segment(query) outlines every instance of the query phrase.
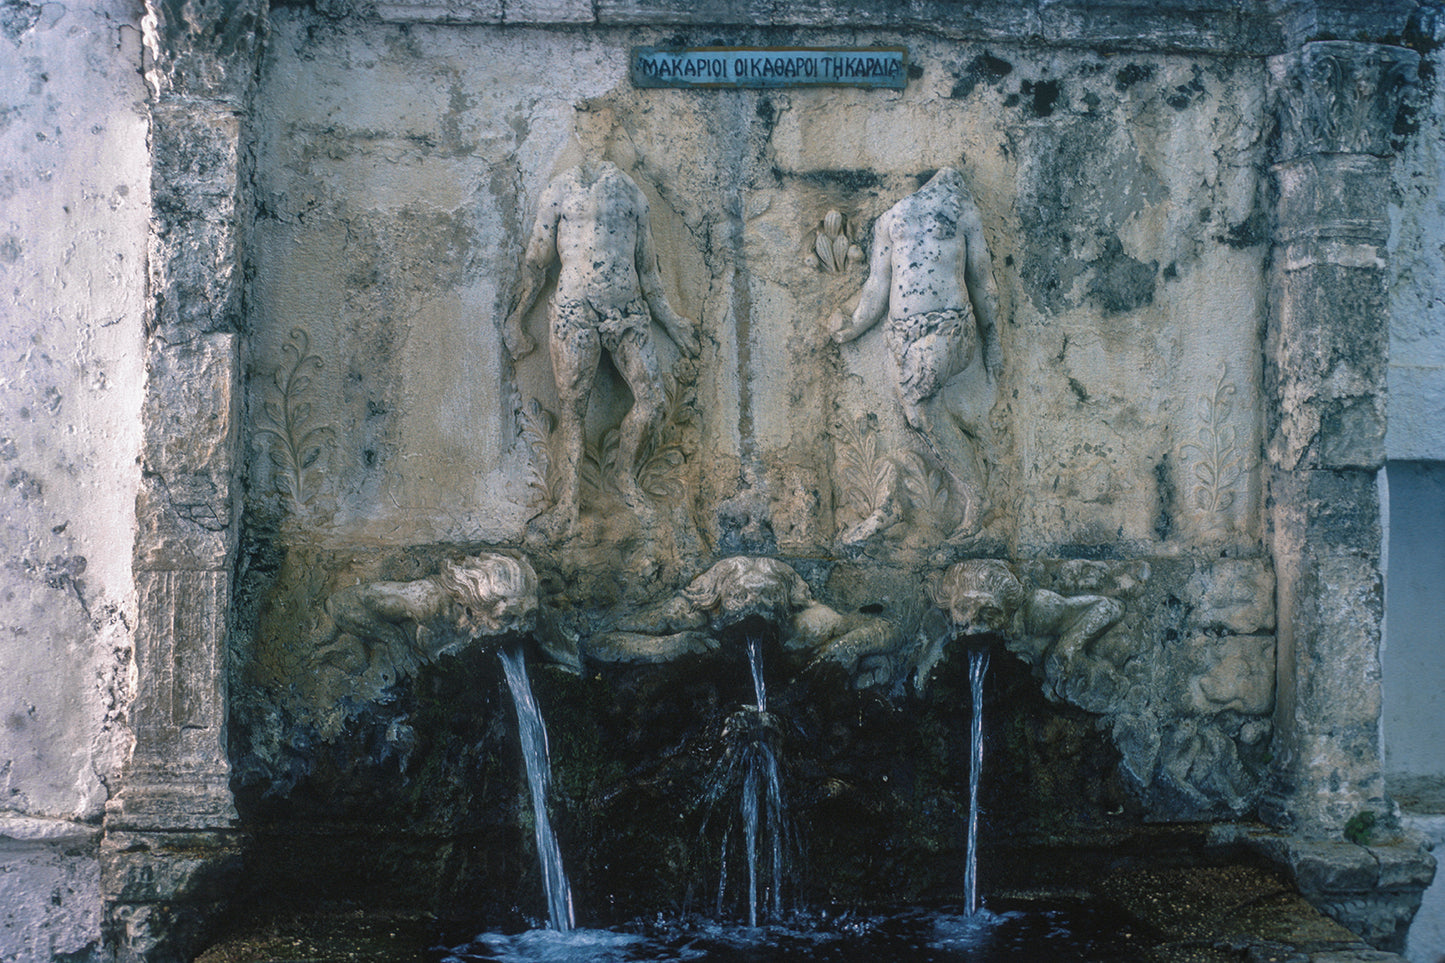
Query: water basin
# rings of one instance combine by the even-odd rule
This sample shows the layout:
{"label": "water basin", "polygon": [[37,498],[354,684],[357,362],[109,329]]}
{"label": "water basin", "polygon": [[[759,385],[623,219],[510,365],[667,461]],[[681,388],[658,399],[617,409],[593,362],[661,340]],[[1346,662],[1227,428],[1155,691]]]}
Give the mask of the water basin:
{"label": "water basin", "polygon": [[784,925],[752,927],[701,920],[655,920],[607,930],[581,929],[566,933],[542,929],[513,933],[487,933],[466,944],[435,952],[438,963],[659,963],[666,961],[706,960],[721,963],[756,963],[760,961],[828,961],[834,963],[953,961],[976,963],[1045,959],[1059,963],[1127,963],[1145,958],[1144,951],[1151,943],[1130,918],[1105,906],[1081,901],[1043,907],[1025,904],[982,910],[970,916],[959,907],[907,908],[878,915],[797,914]]}

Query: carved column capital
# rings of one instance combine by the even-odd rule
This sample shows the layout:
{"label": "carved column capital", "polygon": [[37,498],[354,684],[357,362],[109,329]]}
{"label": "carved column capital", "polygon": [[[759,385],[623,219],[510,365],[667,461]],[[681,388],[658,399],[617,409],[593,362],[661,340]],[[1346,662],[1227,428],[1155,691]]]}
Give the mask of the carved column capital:
{"label": "carved column capital", "polygon": [[147,0],[144,23],[147,54],[145,75],[156,99],[191,96],[242,104],[249,93],[267,25],[268,0]]}
{"label": "carved column capital", "polygon": [[1415,95],[1420,58],[1416,52],[1401,47],[1341,41],[1320,41],[1303,44],[1299,49],[1272,59],[1270,66],[1274,83],[1280,136],[1277,161],[1284,162],[1315,154],[1366,154],[1387,158],[1393,154],[1392,137],[1397,120]]}

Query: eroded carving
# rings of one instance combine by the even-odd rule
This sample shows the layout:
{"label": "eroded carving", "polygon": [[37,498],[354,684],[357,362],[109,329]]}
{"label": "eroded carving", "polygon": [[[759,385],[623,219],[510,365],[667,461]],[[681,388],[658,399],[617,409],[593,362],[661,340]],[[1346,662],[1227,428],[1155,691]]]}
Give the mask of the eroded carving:
{"label": "eroded carving", "polygon": [[513,359],[527,356],[536,346],[523,327],[524,318],[541,292],[552,264],[559,263],[557,290],[549,314],[551,360],[559,399],[551,462],[558,481],[553,507],[531,523],[534,531],[546,537],[562,537],[574,531],[578,516],[584,443],[583,423],[603,350],[607,352],[632,393],[633,402],[618,431],[616,480],[626,504],[641,515],[650,512],[635,473],[643,444],[663,417],[666,401],[650,330],[655,317],[684,355],[697,354],[698,338],[694,323],[675,312],[663,292],[650,225],[647,199],[635,182],[610,161],[581,164],[557,177],[544,191],[524,260],[521,287],[504,327],[504,341]]}
{"label": "eroded carving", "polygon": [[1297,55],[1290,55],[1274,68],[1280,85],[1281,158],[1288,159],[1314,153],[1353,153],[1389,157],[1394,153],[1391,144],[1397,117],[1415,95],[1419,54],[1399,47],[1336,41],[1305,43]]}
{"label": "eroded carving", "polygon": [[[1227,623],[1258,631],[1268,622],[1233,602],[1235,587],[1258,563],[1225,559],[1220,571],[1197,572],[1182,586],[1176,571],[1161,592],[1179,602],[1180,594],[1193,601],[1179,607],[1177,621],[1144,615],[1128,603],[1149,592],[1154,573],[1146,562],[1100,562],[1081,560],[1032,563],[1018,570],[1002,560],[986,559],[959,562],[932,580],[928,594],[949,616],[949,631],[921,641],[915,659],[915,682],[920,689],[951,646],[1000,643],[1033,667],[1045,695],[1097,715],[1119,753],[1121,770],[1144,792],[1159,795],[1200,814],[1247,811],[1257,800],[1274,699],[1274,636],[1220,634]],[[1183,642],[1173,636],[1188,632]]]}
{"label": "eroded carving", "polygon": [[[886,340],[893,360],[897,392],[906,420],[954,483],[965,505],[962,519],[949,540],[960,540],[978,533],[987,514],[986,484],[992,456],[984,430],[1002,364],[997,327],[997,293],[978,209],[960,173],[944,167],[920,190],[900,200],[876,221],[869,276],[851,318],[834,317],[833,339],[841,344],[855,340],[887,316]],[[977,363],[982,370],[966,384],[955,381]],[[858,531],[877,531],[881,525],[863,524]]]}
{"label": "eroded carving", "polygon": [[1013,652],[1043,670],[1045,693],[1064,700],[1079,691],[1081,684],[1097,688],[1100,674],[1116,672],[1120,667],[1110,654],[1092,652],[1091,647],[1124,617],[1124,604],[1117,599],[1095,594],[1062,595],[1046,588],[1025,587],[1006,562],[992,559],[958,562],[928,584],[931,601],[947,612],[953,632],[947,637],[929,640],[916,662],[915,683],[921,690],[933,668],[942,660],[945,646],[955,638],[996,635]]}
{"label": "eroded carving", "polygon": [[1201,398],[1202,414],[1198,440],[1181,446],[1181,454],[1192,453],[1194,482],[1191,493],[1194,506],[1204,512],[1215,514],[1226,512],[1234,505],[1238,484],[1254,467],[1237,441],[1235,427],[1230,423],[1237,387],[1227,380],[1227,365],[1222,365],[1211,393]]}
{"label": "eroded carving", "polygon": [[811,661],[837,663],[850,672],[859,672],[858,684],[881,682],[892,676],[889,655],[897,648],[898,630],[881,618],[839,612],[817,601],[800,575],[784,562],[766,557],[734,556],[716,563],[670,599],[616,623],[589,644],[588,655],[602,662],[660,662],[716,648],[724,637],[754,619],[775,628],[785,649],[811,653]]}
{"label": "eroded carving", "polygon": [[527,560],[499,553],[485,553],[454,560],[443,560],[437,574],[411,581],[375,581],[341,589],[326,599],[325,610],[334,626],[329,639],[317,650],[317,661],[359,670],[376,669],[385,680],[393,681],[414,672],[419,666],[479,639],[532,631],[537,613],[537,575]]}
{"label": "eroded carving", "polygon": [[[686,494],[681,470],[687,459],[686,433],[696,420],[689,392],[674,377],[663,375],[664,409],[655,430],[646,434],[631,466],[631,482],[643,492],[655,498],[672,503],[680,502]],[[519,415],[520,435],[531,456],[528,486],[534,493],[534,500],[547,504],[555,503],[563,486],[554,455],[558,418],[534,398]],[[595,445],[584,443],[578,470],[581,487],[625,493],[626,489],[622,475],[627,469],[622,456],[622,431],[614,428],[606,430]]]}
{"label": "eroded carving", "polygon": [[274,391],[262,404],[262,414],[267,424],[257,425],[256,434],[271,438],[269,455],[274,471],[276,489],[289,496],[294,506],[298,508],[308,505],[315,493],[307,485],[319,467],[325,441],[335,435],[330,425],[311,425],[313,411],[311,403],[305,399],[312,385],[312,378],[306,370],[320,370],[323,365],[322,358],[310,352],[309,337],[302,328],[294,328],[290,333],[290,339],[281,349],[288,360],[276,368],[272,379]]}
{"label": "eroded carving", "polygon": [[949,532],[956,530],[967,507],[954,492],[948,477],[933,460],[914,450],[885,452],[875,416],[868,414],[853,420],[840,419],[833,431],[837,470],[839,520],[843,530],[837,539],[841,545],[857,545],[905,520],[915,525],[924,524]]}
{"label": "eroded carving", "polygon": [[826,273],[837,274],[848,270],[863,260],[863,250],[853,241],[847,219],[838,211],[830,210],[812,233],[811,251],[807,259],[809,263]]}

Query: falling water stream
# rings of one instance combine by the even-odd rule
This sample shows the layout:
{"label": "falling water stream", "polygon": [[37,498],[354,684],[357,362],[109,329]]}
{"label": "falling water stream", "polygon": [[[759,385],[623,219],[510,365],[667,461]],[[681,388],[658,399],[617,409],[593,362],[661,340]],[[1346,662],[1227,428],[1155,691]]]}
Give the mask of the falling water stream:
{"label": "falling water stream", "polygon": [[531,687],[521,646],[499,648],[506,679],[516,709],[521,747],[525,762],[533,809],[536,842],[547,899],[550,927],[563,933],[571,930],[575,923],[570,889],[563,867],[559,845],[549,819],[550,763],[546,729]]}
{"label": "falling water stream", "polygon": [[976,649],[969,652],[969,671],[971,698],[969,794],[969,808],[967,826],[965,886],[967,912],[971,915],[979,911],[977,854],[980,775],[983,761],[983,688],[989,662],[989,652],[985,649]]}
{"label": "falling water stream", "polygon": [[[548,777],[546,736],[519,651],[502,652],[508,683],[516,700],[536,819],[537,841],[547,888],[552,927],[516,933],[484,932],[467,945],[435,949],[442,963],[655,963],[703,959],[726,963],[754,963],[758,960],[861,963],[883,959],[904,963],[1010,963],[1023,959],[1047,959],[1064,963],[1126,963],[1143,959],[1125,922],[1089,905],[981,909],[977,884],[978,795],[983,758],[983,690],[990,657],[982,648],[968,652],[972,702],[965,912],[905,907],[881,916],[802,911],[783,918],[781,892],[785,825],[776,742],[778,724],[768,713],[760,640],[750,638],[747,648],[756,701],[735,711],[724,730],[730,747],[715,771],[710,797],[731,828],[741,821],[748,876],[747,928],[715,920],[655,917],[610,930],[573,929],[571,899],[545,806]],[[720,917],[727,883],[727,842],[725,838],[719,896]],[[768,856],[771,860],[771,892],[764,891]],[[765,911],[771,916],[763,929],[758,924]]]}
{"label": "falling water stream", "polygon": [[[778,721],[768,712],[761,639],[749,637],[746,644],[754,695],[753,704],[745,704],[729,717],[722,731],[727,748],[715,768],[708,795],[709,807],[727,823],[722,842],[717,898],[717,915],[726,916],[729,875],[729,857],[734,828],[740,824],[747,881],[747,919],[749,928],[756,928],[763,911],[769,911],[773,921],[781,920],[785,820],[780,768],[776,749]],[[770,886],[765,882],[770,869]]]}
{"label": "falling water stream", "polygon": [[[776,756],[766,738],[759,738],[749,754],[742,800],[749,883],[748,903],[749,927],[756,927],[758,920],[758,855],[757,851],[760,823],[766,819],[765,829],[771,841],[772,888],[771,893],[773,918],[781,917],[782,838],[782,805],[780,773]],[[767,722],[766,690],[762,662],[761,640],[756,637],[748,637],[748,654],[755,695],[754,707],[758,715],[760,727]]]}

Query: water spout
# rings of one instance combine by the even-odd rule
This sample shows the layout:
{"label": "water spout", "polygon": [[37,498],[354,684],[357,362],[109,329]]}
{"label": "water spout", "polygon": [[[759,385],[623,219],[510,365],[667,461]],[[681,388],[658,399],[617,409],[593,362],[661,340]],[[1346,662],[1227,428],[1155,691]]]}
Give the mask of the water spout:
{"label": "water spout", "polygon": [[989,662],[989,650],[980,648],[969,651],[969,672],[972,708],[971,712],[970,741],[969,804],[967,832],[965,882],[967,910],[971,916],[979,911],[977,865],[978,823],[980,778],[983,760],[983,698],[984,682]]}
{"label": "water spout", "polygon": [[535,837],[547,900],[550,928],[563,932],[571,930],[575,923],[571,893],[564,870],[559,845],[549,818],[550,770],[548,741],[545,725],[533,693],[520,645],[498,649],[506,679],[516,710],[521,745],[533,807]]}

